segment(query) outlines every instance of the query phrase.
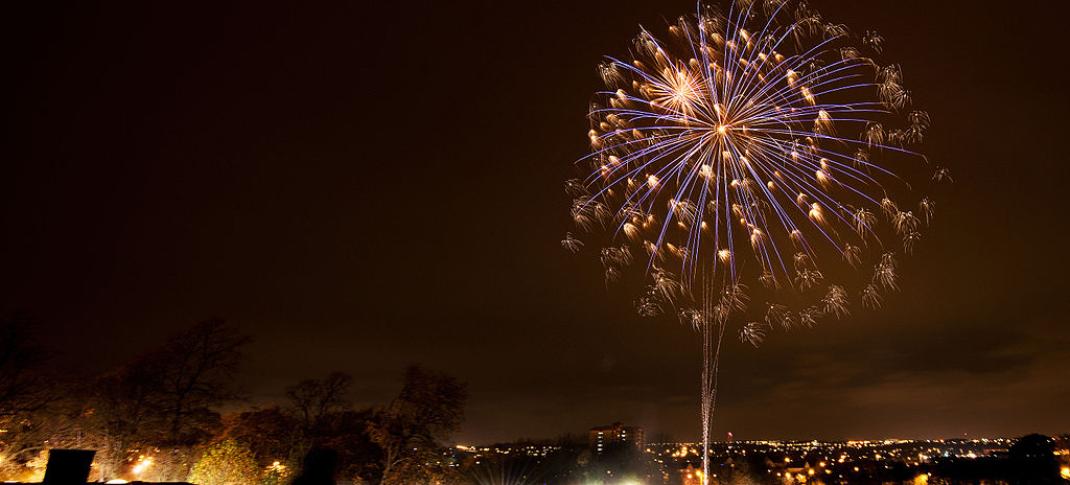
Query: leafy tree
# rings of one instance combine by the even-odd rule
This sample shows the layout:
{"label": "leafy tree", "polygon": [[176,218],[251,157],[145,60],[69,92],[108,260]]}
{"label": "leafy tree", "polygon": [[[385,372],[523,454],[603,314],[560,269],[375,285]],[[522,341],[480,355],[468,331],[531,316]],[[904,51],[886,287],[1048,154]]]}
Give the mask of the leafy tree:
{"label": "leafy tree", "polygon": [[208,447],[193,467],[187,481],[201,485],[253,485],[258,484],[261,470],[252,452],[234,440],[224,440]]}
{"label": "leafy tree", "polygon": [[268,408],[242,412],[231,418],[228,428],[224,435],[227,439],[233,439],[246,446],[253,452],[261,465],[266,467],[277,461],[283,464],[296,463],[304,449],[301,441],[299,421],[291,414],[277,406]]}
{"label": "leafy tree", "polygon": [[291,464],[284,464],[280,462],[273,462],[273,464],[269,465],[259,481],[259,485],[284,485],[291,482],[290,481],[293,469]]}

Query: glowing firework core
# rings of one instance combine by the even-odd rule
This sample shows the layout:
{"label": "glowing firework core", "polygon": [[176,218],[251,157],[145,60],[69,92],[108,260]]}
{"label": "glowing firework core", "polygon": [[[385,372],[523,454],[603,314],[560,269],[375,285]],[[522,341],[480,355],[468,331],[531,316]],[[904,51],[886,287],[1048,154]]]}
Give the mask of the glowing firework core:
{"label": "glowing firework core", "polygon": [[[725,319],[732,308],[712,302],[717,315],[704,312],[710,297],[728,289],[793,304],[780,320],[801,321],[842,312],[833,304],[846,288],[830,281],[831,276],[869,264],[872,270],[857,290],[864,307],[877,308],[885,292],[897,289],[897,263],[887,238],[900,239],[903,253],[910,253],[920,238],[920,226],[930,222],[934,205],[929,198],[915,199],[921,219],[892,199],[910,197],[917,186],[905,181],[921,168],[933,173],[922,182],[951,180],[947,169],[931,166],[917,150],[931,121],[924,111],[910,110],[911,97],[898,67],[877,62],[884,40],[872,31],[856,38],[842,25],[828,23],[806,3],[787,0],[735,0],[723,10],[704,4],[669,27],[669,39],[662,42],[644,29],[634,42],[630,62],[611,57],[599,68],[608,90],[597,93],[590,112],[592,153],[583,160],[594,168],[585,178],[568,181],[568,192],[575,197],[571,213],[580,230],[602,240],[606,281],[617,280],[626,266],[643,259],[652,284],[637,304],[643,314],[657,314],[675,307],[690,324]],[[561,243],[575,253],[584,243],[571,235]],[[889,224],[883,227],[875,214],[884,214]],[[751,249],[745,258],[740,247]]]}

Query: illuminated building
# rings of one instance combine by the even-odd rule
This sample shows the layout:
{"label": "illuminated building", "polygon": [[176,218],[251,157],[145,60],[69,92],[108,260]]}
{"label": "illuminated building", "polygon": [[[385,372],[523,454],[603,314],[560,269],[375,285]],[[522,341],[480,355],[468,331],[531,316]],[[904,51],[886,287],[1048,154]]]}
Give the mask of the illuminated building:
{"label": "illuminated building", "polygon": [[590,448],[596,452],[601,453],[607,450],[611,445],[625,444],[641,448],[644,443],[644,436],[642,428],[629,426],[624,426],[621,422],[617,422],[610,425],[591,428],[588,434],[588,440]]}

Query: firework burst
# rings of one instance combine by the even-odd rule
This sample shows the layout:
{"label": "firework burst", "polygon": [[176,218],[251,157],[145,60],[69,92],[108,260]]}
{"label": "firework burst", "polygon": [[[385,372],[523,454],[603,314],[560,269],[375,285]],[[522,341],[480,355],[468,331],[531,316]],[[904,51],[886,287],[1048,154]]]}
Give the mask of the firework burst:
{"label": "firework burst", "polygon": [[758,346],[772,329],[815,325],[823,319],[848,317],[853,302],[872,310],[886,304],[886,293],[899,289],[896,252],[911,254],[934,215],[935,202],[916,191],[951,179],[949,169],[930,165],[920,147],[931,124],[930,115],[915,108],[900,66],[880,60],[885,38],[870,30],[856,36],[845,26],[828,22],[804,2],[792,0],[733,0],[722,6],[700,3],[694,14],[680,17],[661,39],[642,29],[626,57],[610,57],[598,68],[607,89],[596,94],[589,111],[591,153],[579,163],[590,170],[565,185],[574,199],[571,214],[581,235],[569,234],[561,244],[575,253],[585,246],[580,237],[600,246],[607,282],[617,281],[629,266],[646,273],[648,286],[635,303],[641,315],[652,316],[673,310],[704,335],[703,412],[704,440],[712,417],[721,340],[726,331],[738,334],[742,341]]}

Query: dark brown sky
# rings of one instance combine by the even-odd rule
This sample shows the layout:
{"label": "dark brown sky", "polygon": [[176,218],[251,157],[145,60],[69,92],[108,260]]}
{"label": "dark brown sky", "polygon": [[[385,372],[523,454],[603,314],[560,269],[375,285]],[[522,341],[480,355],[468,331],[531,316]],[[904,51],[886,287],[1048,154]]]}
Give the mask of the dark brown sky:
{"label": "dark brown sky", "polygon": [[[448,371],[470,382],[472,395],[462,441],[551,436],[619,419],[687,439],[697,435],[699,349],[691,334],[674,322],[639,320],[623,292],[605,290],[594,261],[569,258],[558,245],[569,221],[561,181],[573,175],[571,161],[585,154],[585,102],[599,86],[595,68],[602,54],[623,53],[640,23],[661,31],[665,19],[693,9],[691,0],[514,2],[484,0],[453,2],[306,2],[285,6],[264,2],[175,7],[161,2],[45,4],[2,14],[9,136],[0,167],[0,311],[22,310],[51,326],[61,363],[87,371],[107,367],[185,324],[211,316],[224,316],[255,337],[242,380],[257,399],[271,399],[293,380],[339,369],[356,375],[358,402],[380,402],[393,392],[402,366],[413,361]],[[906,286],[887,311],[772,339],[758,351],[733,345],[725,358],[717,434],[730,430],[742,438],[932,437],[1070,431],[1070,332],[1066,249],[1067,137],[1066,16],[1053,1],[972,7],[983,2],[916,0],[814,0],[828,19],[883,32],[917,99],[935,118],[931,149],[953,170],[957,183],[941,200],[935,229],[906,267]]]}

